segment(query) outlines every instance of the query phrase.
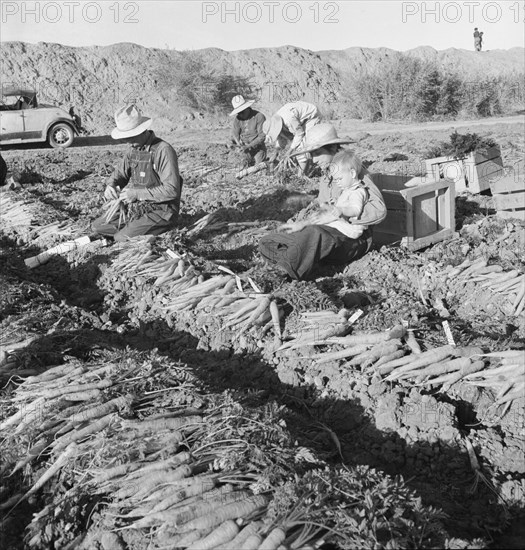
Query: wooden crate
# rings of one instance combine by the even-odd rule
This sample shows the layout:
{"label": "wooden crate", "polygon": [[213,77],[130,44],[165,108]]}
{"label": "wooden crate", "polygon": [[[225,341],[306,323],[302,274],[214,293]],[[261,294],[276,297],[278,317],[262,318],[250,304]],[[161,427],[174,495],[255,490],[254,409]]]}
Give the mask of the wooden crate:
{"label": "wooden crate", "polygon": [[495,146],[482,153],[478,152],[470,153],[467,157],[460,159],[455,159],[452,157],[440,157],[433,159],[426,160],[427,173],[427,177],[434,179],[434,180],[444,178],[452,180],[455,184],[456,192],[468,191],[475,194],[486,190],[490,188],[490,180],[501,175],[503,171],[503,162],[501,156],[501,151],[499,146]]}
{"label": "wooden crate", "polygon": [[374,241],[379,244],[388,244],[399,242],[411,250],[417,250],[452,237],[455,233],[455,190],[454,183],[447,179],[432,181],[427,178],[412,178],[404,176],[386,175],[377,173],[372,175],[373,180],[382,192],[388,211],[386,219],[374,227]]}
{"label": "wooden crate", "polygon": [[498,217],[513,219],[517,219],[525,221],[525,161],[520,161],[509,167],[507,167],[501,177],[493,178],[490,182],[490,186],[494,201],[494,205],[497,212]]}

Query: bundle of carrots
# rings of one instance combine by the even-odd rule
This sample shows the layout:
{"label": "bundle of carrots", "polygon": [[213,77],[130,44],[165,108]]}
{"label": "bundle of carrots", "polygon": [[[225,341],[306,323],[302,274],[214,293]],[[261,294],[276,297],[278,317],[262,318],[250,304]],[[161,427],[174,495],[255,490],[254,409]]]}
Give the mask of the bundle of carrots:
{"label": "bundle of carrots", "polygon": [[127,223],[127,208],[125,203],[119,198],[107,201],[103,206],[103,209],[106,211],[105,218],[106,223],[109,223],[113,218],[118,211],[119,214],[119,218],[117,227],[120,228]]}
{"label": "bundle of carrots", "polygon": [[487,288],[506,297],[512,305],[511,310],[513,315],[517,316],[521,314],[525,307],[525,274],[521,273],[517,270],[512,270],[505,273],[502,266],[498,265],[488,265],[488,260],[482,257],[474,260],[466,260],[462,263],[448,272],[447,277],[448,281],[459,281],[465,283],[479,283],[481,288]]}
{"label": "bundle of carrots", "polygon": [[402,346],[401,338],[406,335],[406,330],[403,326],[399,325],[387,331],[380,331],[365,333],[358,333],[340,337],[333,337],[325,339],[323,344],[333,344],[344,347],[343,349],[330,352],[321,353],[313,356],[312,358],[318,365],[337,360],[345,360],[344,367],[356,367],[360,366],[363,370],[372,367],[375,369],[378,365],[389,362],[399,357],[405,353],[401,348]]}
{"label": "bundle of carrots", "polygon": [[332,343],[336,343],[337,339],[347,334],[351,328],[352,322],[349,318],[351,314],[350,310],[343,309],[338,312],[327,310],[312,312],[303,312],[299,314],[299,320],[295,332],[290,332],[285,335],[292,338],[275,351],[291,350],[298,349],[303,347],[323,345]]}
{"label": "bundle of carrots", "polygon": [[53,222],[43,226],[35,228],[33,231],[33,237],[36,241],[51,238],[55,240],[59,238],[65,237],[67,238],[72,236],[77,230],[74,225],[70,222],[66,221],[60,222]]}
{"label": "bundle of carrots", "polygon": [[253,326],[262,327],[262,333],[266,334],[272,327],[277,337],[281,338],[281,329],[280,324],[283,313],[273,298],[269,295],[261,293],[259,287],[248,277],[252,292],[245,292],[240,278],[225,268],[220,268],[228,274],[214,276],[207,280],[200,280],[195,276],[184,284],[189,286],[182,286],[170,289],[170,293],[176,290],[177,298],[164,298],[165,303],[161,309],[167,314],[171,314],[181,311],[191,310],[200,311],[212,311],[225,320],[221,330],[237,330],[234,339]]}
{"label": "bundle of carrots", "polygon": [[0,196],[0,209],[1,215],[0,220],[4,223],[13,226],[24,226],[29,227],[34,219],[34,214],[29,207],[31,201],[23,200],[15,200],[3,193]]}
{"label": "bundle of carrots", "polygon": [[[274,550],[287,538],[287,528],[261,521],[271,498],[271,486],[256,492],[251,488],[265,471],[257,472],[243,454],[253,453],[254,443],[246,439],[254,431],[254,441],[274,443],[264,417],[250,418],[248,413],[226,400],[217,414],[217,403],[210,404],[210,411],[176,407],[174,412],[161,409],[183,391],[197,393],[192,379],[181,365],[163,364],[157,359],[143,363],[134,360],[114,361],[87,366],[73,360],[26,379],[16,389],[13,401],[20,409],[2,422],[0,428],[19,454],[19,461],[11,463],[11,476],[36,462],[48,462],[47,468],[24,492],[16,494],[0,505],[8,513],[23,500],[37,493],[65,472],[78,478],[76,488],[83,488],[91,495],[104,495],[116,531],[145,530],[157,538],[159,546],[197,549],[221,547],[235,548],[249,540],[248,548]],[[29,548],[40,548],[49,542],[45,509],[33,519],[27,543]],[[154,391],[133,393],[137,380],[144,379],[144,388],[160,377],[164,375],[169,384]],[[283,444],[282,427],[273,421],[276,440]],[[81,537],[75,540],[75,548],[91,548],[89,540],[83,547]],[[314,531],[301,539],[306,542],[318,533]],[[262,448],[259,452],[270,463],[270,456]],[[69,490],[64,498],[77,498]],[[295,452],[292,442],[289,449],[281,452]],[[167,390],[172,396],[167,400]]]}
{"label": "bundle of carrots", "polygon": [[491,363],[489,368],[473,372],[463,378],[470,384],[491,389],[495,392],[495,398],[494,407],[504,406],[502,416],[508,411],[514,401],[525,398],[525,350],[506,350],[506,351],[496,352],[485,354],[480,357],[489,358]]}

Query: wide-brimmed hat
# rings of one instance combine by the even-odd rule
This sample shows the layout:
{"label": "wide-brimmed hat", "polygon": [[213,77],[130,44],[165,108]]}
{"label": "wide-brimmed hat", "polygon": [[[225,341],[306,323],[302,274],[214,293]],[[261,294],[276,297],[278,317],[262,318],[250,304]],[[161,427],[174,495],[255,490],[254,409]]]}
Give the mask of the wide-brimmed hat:
{"label": "wide-brimmed hat", "polygon": [[280,134],[282,130],[283,126],[283,120],[281,116],[277,115],[273,115],[270,119],[265,121],[263,125],[263,131],[269,139],[270,141],[275,142]]}
{"label": "wide-brimmed hat", "polygon": [[116,127],[111,133],[111,137],[114,139],[122,139],[139,135],[148,129],[152,123],[152,119],[147,117],[142,116],[138,108],[134,105],[127,105],[117,110],[114,116],[116,125]]}
{"label": "wide-brimmed hat", "polygon": [[354,140],[347,138],[339,138],[335,128],[332,124],[326,123],[321,123],[314,126],[307,131],[303,148],[294,152],[291,156],[295,156],[297,155],[311,152],[325,146],[336,144],[344,144],[353,143]]}
{"label": "wide-brimmed hat", "polygon": [[252,106],[255,102],[255,100],[246,100],[242,95],[238,95],[233,97],[232,102],[233,110],[229,116],[233,116]]}

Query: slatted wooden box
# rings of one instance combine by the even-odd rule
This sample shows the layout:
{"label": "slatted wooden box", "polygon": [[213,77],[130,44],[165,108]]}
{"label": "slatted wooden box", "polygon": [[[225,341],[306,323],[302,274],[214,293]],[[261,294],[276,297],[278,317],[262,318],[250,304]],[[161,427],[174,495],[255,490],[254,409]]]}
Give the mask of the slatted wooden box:
{"label": "slatted wooden box", "polygon": [[490,188],[490,180],[502,174],[503,170],[503,162],[501,156],[501,151],[499,146],[494,146],[482,152],[474,152],[461,159],[455,159],[452,157],[439,157],[432,159],[426,160],[427,173],[427,177],[434,179],[448,178],[455,182],[456,193],[467,191],[476,194],[486,190]]}
{"label": "slatted wooden box", "polygon": [[502,176],[494,178],[490,181],[490,186],[493,197],[495,209],[498,217],[525,221],[525,161],[519,161],[512,166],[506,168]]}
{"label": "slatted wooden box", "polygon": [[435,181],[422,177],[413,178],[404,176],[388,175],[376,173],[371,175],[373,180],[382,192],[388,211],[386,219],[374,227],[374,242],[381,245],[394,243],[398,242],[411,250],[417,250],[452,237],[455,233],[455,188],[452,180],[442,179]]}

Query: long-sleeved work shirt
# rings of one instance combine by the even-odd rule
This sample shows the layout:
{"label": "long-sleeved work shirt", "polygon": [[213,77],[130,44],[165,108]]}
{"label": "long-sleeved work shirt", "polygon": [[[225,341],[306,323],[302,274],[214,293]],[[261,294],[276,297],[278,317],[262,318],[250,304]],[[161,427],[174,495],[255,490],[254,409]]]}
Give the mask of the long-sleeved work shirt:
{"label": "long-sleeved work shirt", "polygon": [[122,188],[126,186],[138,201],[147,201],[155,203],[172,203],[178,211],[180,206],[181,186],[181,178],[179,172],[177,154],[171,145],[156,136],[151,130],[145,145],[138,147],[131,147],[126,153],[108,180],[107,185]]}
{"label": "long-sleeved work shirt", "polygon": [[309,102],[297,101],[286,104],[275,113],[283,119],[284,130],[293,135],[293,138],[290,149],[294,150],[302,143],[305,137],[307,128],[316,125],[321,121],[321,117],[317,107]]}
{"label": "long-sleeved work shirt", "polygon": [[265,139],[265,135],[263,131],[263,125],[266,119],[266,117],[260,112],[253,110],[253,114],[248,120],[241,120],[235,116],[232,126],[232,138],[236,141],[240,141],[245,146],[255,147],[264,143]]}

